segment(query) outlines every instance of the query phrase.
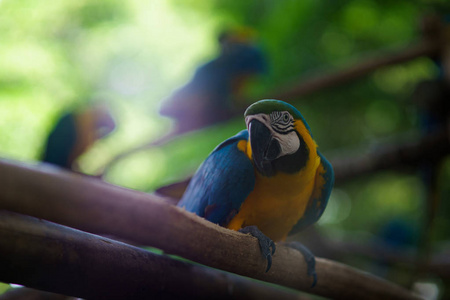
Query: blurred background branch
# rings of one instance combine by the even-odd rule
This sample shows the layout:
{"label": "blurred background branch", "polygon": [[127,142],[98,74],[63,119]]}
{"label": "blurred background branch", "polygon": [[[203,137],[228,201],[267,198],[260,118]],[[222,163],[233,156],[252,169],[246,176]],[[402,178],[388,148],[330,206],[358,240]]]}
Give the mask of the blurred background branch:
{"label": "blurred background branch", "polygon": [[268,98],[281,99],[286,99],[286,101],[293,101],[299,99],[312,93],[319,92],[329,88],[348,83],[355,80],[360,79],[381,68],[393,65],[404,63],[425,56],[435,56],[439,51],[439,40],[435,39],[425,39],[395,52],[390,52],[379,54],[384,50],[379,50],[376,56],[364,58],[358,63],[338,71],[330,73],[322,72],[318,75],[300,80],[298,84],[294,84],[281,88],[276,92],[270,94]]}
{"label": "blurred background branch", "polygon": [[402,168],[409,169],[420,166],[424,162],[428,161],[430,157],[437,159],[443,158],[450,153],[450,133],[446,127],[432,134],[420,137],[405,143],[393,143],[382,145],[372,146],[370,150],[366,154],[348,157],[338,157],[331,160],[336,174],[336,182],[339,183],[379,171],[391,169],[397,170]]}

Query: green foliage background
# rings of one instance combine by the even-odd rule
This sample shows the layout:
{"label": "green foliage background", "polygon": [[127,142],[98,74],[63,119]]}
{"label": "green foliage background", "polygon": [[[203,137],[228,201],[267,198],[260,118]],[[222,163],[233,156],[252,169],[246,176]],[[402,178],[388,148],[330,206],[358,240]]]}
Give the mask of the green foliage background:
{"label": "green foliage background", "polygon": [[[357,0],[350,1],[294,0],[225,1],[181,0],[29,1],[1,0],[0,6],[0,157],[33,162],[39,160],[45,138],[60,114],[67,110],[76,109],[92,101],[103,100],[112,106],[118,125],[117,131],[98,143],[80,160],[84,171],[92,174],[114,155],[141,143],[161,136],[171,128],[171,121],[157,115],[160,101],[189,79],[196,67],[217,55],[216,36],[224,27],[238,25],[250,26],[258,32],[259,41],[270,61],[270,72],[248,91],[256,100],[274,90],[303,78],[363,60],[370,54],[406,45],[420,38],[418,23],[422,16],[445,1],[393,1]],[[370,75],[354,82],[300,99],[296,104],[309,123],[322,152],[328,157],[365,153],[375,143],[398,141],[397,135],[417,128],[417,113],[409,99],[415,84],[422,80],[437,77],[437,71],[432,61],[425,57],[405,64],[381,69]],[[336,187],[321,225],[338,236],[344,230],[352,235],[369,237],[387,220],[398,216],[417,225],[420,221],[424,195],[422,183],[415,173],[384,172]],[[243,120],[238,119],[227,124],[189,135],[165,146],[140,153],[118,163],[106,176],[106,181],[140,190],[149,191],[192,174],[200,163],[217,144],[244,127]],[[448,235],[449,223],[445,215],[438,220],[439,228],[435,238],[443,241]],[[449,187],[444,184],[441,192],[447,198]],[[443,172],[443,183],[450,172],[447,166]]]}

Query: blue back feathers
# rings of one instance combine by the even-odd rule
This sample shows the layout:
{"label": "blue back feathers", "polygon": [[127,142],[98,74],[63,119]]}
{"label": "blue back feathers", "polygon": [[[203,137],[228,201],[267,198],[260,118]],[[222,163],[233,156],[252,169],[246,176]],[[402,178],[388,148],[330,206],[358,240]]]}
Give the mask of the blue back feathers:
{"label": "blue back feathers", "polygon": [[241,140],[248,140],[248,133],[246,129],[217,146],[199,168],[190,183],[178,206],[183,207],[188,211],[193,212],[202,217],[210,221],[221,225],[225,225],[236,215],[244,201],[253,189],[255,184],[254,168],[251,162],[244,153],[237,148],[237,143]]}

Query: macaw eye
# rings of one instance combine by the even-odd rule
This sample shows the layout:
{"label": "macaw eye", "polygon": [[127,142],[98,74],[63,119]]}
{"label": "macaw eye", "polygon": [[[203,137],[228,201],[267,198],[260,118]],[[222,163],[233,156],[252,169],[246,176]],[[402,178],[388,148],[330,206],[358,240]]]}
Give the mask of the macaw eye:
{"label": "macaw eye", "polygon": [[294,130],[294,123],[292,117],[289,112],[285,111],[275,111],[270,114],[271,124],[271,126],[275,132],[277,132],[281,134],[286,134]]}

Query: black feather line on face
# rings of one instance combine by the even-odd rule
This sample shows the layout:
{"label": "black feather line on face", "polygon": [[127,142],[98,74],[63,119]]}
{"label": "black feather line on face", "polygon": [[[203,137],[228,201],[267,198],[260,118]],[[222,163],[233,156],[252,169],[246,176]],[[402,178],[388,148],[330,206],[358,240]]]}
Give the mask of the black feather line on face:
{"label": "black feather line on face", "polygon": [[304,140],[298,132],[296,133],[300,141],[300,146],[298,150],[294,153],[289,155],[282,156],[272,162],[273,166],[276,172],[281,172],[290,174],[299,172],[303,168],[305,167],[308,161],[309,157],[309,153],[310,151],[306,144]]}
{"label": "black feather line on face", "polygon": [[289,125],[288,127],[280,129],[278,127],[272,126],[272,129],[276,132],[280,134],[287,134],[293,131],[295,131],[294,125]]}

